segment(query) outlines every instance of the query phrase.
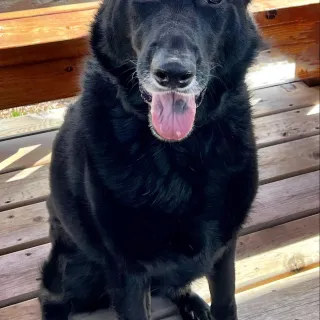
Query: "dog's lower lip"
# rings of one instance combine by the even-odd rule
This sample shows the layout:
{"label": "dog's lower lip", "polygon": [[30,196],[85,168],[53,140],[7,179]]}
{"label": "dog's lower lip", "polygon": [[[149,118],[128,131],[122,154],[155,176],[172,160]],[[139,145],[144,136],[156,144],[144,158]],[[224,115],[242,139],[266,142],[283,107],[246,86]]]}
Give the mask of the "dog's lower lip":
{"label": "dog's lower lip", "polygon": [[[141,96],[144,101],[149,104],[152,102],[152,94],[150,94],[146,89],[145,90],[141,84],[140,87],[139,85],[140,89]],[[205,90],[205,88],[201,93],[195,96],[196,100],[196,103],[198,107],[201,103],[203,98],[203,94]]]}

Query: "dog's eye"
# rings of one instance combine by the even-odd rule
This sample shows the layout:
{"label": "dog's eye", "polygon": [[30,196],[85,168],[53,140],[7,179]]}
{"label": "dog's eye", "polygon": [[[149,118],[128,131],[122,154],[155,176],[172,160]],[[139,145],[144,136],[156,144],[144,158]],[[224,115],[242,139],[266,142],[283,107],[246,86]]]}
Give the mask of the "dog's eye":
{"label": "dog's eye", "polygon": [[218,4],[222,2],[222,0],[206,0],[208,4]]}

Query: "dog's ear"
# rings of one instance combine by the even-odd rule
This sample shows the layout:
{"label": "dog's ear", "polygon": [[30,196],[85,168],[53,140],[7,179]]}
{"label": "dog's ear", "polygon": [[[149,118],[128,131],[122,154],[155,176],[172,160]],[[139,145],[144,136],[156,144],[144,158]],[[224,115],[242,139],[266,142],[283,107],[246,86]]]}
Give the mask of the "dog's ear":
{"label": "dog's ear", "polygon": [[91,29],[91,36],[90,41],[91,45],[91,49],[95,56],[108,70],[122,64],[124,60],[128,59],[128,52],[132,51],[130,32],[128,10],[127,11],[128,1],[124,0],[104,0],[102,3],[97,13]]}

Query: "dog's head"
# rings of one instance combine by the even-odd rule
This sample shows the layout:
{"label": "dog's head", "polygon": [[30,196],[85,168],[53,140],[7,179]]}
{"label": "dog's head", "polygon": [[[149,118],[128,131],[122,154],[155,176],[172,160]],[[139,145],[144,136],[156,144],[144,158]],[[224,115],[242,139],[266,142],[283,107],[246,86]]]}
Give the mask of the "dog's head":
{"label": "dog's head", "polygon": [[142,97],[149,107],[149,120],[152,131],[160,139],[171,141],[178,141],[184,139],[191,133],[196,117],[198,107],[201,108],[201,102],[209,85],[213,86],[211,91],[216,92],[213,80],[217,79],[222,82],[224,86],[233,85],[243,80],[246,71],[254,56],[259,43],[259,38],[254,24],[248,12],[247,7],[250,0],[106,0],[99,12],[93,28],[92,45],[94,53],[103,66],[116,75],[119,79],[125,76],[128,82],[122,82],[123,86],[128,86],[133,77],[137,76],[138,82]]}

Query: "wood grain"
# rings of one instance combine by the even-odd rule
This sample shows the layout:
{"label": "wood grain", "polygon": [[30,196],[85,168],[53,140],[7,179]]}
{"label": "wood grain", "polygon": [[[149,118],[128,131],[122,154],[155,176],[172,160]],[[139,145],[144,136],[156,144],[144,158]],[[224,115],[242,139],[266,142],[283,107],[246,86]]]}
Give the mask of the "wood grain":
{"label": "wood grain", "polygon": [[22,137],[18,139],[14,139],[7,141],[0,142],[0,174],[24,169],[30,167],[48,164],[51,159],[50,155],[52,150],[52,144],[54,139],[56,135],[56,131]]}
{"label": "wood grain", "polygon": [[49,193],[48,168],[47,166],[39,166],[37,167],[29,168],[19,171],[0,175],[0,211],[9,209],[42,201],[46,199]]}
{"label": "wood grain", "polygon": [[[238,307],[239,320],[275,320],[290,320],[295,319],[314,320],[319,318],[319,283],[318,278],[320,270],[316,268],[311,270],[253,289],[236,295]],[[6,308],[0,309],[0,320],[40,320],[40,308],[37,300],[33,299]],[[97,314],[97,313],[81,318],[81,320],[103,320],[108,319],[109,313]],[[73,317],[72,320],[77,320]]]}
{"label": "wood grain", "polygon": [[319,309],[319,267],[315,269],[295,275],[289,278],[283,279],[278,281],[237,295],[238,310],[239,316],[239,320],[295,320],[315,320],[320,318]]}
{"label": "wood grain", "polygon": [[0,311],[0,320],[37,320],[41,319],[40,309],[38,300],[36,299],[31,299],[33,300],[28,300],[24,302],[13,305],[5,308],[1,308]]}
{"label": "wood grain", "polygon": [[320,140],[319,141],[319,135],[303,139],[297,140],[260,149],[258,152],[260,184],[264,184],[316,170],[319,170],[320,166],[320,154],[319,150]]}
{"label": "wood grain", "polygon": [[0,281],[2,289],[0,295],[0,308],[5,306],[35,297],[39,286],[39,273],[41,264],[47,256],[50,249],[50,243],[36,247],[16,252],[8,255],[0,256]]}
{"label": "wood grain", "polygon": [[49,242],[49,238],[48,237],[49,233],[48,214],[45,202],[41,202],[39,203],[14,209],[3,212],[0,215],[0,255],[2,255],[16,251],[25,249]]}
{"label": "wood grain", "polygon": [[1,100],[0,104],[6,108],[16,105],[34,104],[40,101],[45,101],[70,97],[70,92],[74,95],[80,93],[80,75],[82,68],[83,61],[76,58],[69,58],[44,62],[40,64],[30,64],[7,67],[0,68],[0,94]]}
{"label": "wood grain", "polygon": [[[319,93],[320,87],[309,88],[302,82],[291,83],[265,88],[252,91],[252,97],[251,101],[253,106],[253,113],[254,117],[260,117],[277,113],[294,110],[305,107],[313,106],[319,103]],[[26,116],[21,116],[16,118],[4,119],[0,119],[0,140],[9,137],[42,131],[59,127],[63,121],[65,110],[62,106],[61,108],[52,110],[44,115],[33,114]],[[72,98],[70,99],[61,100],[61,106],[66,105],[67,101],[72,104],[77,98]]]}
{"label": "wood grain", "polygon": [[[66,108],[57,108],[59,109],[50,110],[50,114],[46,113],[42,116],[38,114],[32,114],[18,117],[14,118],[2,119],[0,121],[0,142],[1,144],[9,138],[10,139],[13,137],[22,136],[39,133],[42,133],[51,130],[58,129],[63,122]],[[70,99],[70,103],[74,101],[73,99]]]}
{"label": "wood grain", "polygon": [[[319,264],[319,214],[267,229],[248,235],[239,238],[237,250],[236,273],[236,282],[237,292],[242,292],[257,286],[274,280],[301,272]],[[193,284],[193,289],[207,301],[211,301],[207,283],[205,279],[201,279]]]}
{"label": "wood grain", "polygon": [[27,16],[38,15],[44,12],[47,14],[51,12],[55,13],[65,8],[62,7],[67,6],[66,10],[67,9],[74,10],[88,8],[97,6],[97,0],[57,0],[48,0],[45,1],[41,0],[3,0],[0,4],[0,17],[6,13],[6,16],[12,19],[13,17],[15,18],[23,16]]}
{"label": "wood grain", "polygon": [[305,217],[313,213],[319,212],[320,208],[319,189],[319,171],[314,172],[282,180],[267,184],[260,187],[249,218],[242,233],[245,234],[258,231],[300,218]]}
{"label": "wood grain", "polygon": [[251,102],[253,106],[253,116],[256,118],[283,112],[290,111],[306,107],[314,106],[319,104],[319,100],[320,86],[311,87],[307,87],[303,82],[295,82],[293,83],[289,83],[277,86],[270,87],[252,91],[252,95]]}
{"label": "wood grain", "polygon": [[319,111],[318,109],[313,113],[316,107],[309,107],[285,112],[255,119],[254,123],[257,142],[259,148],[295,140],[319,134],[320,133],[319,118]]}
{"label": "wood grain", "polygon": [[[274,278],[283,274],[294,273],[305,269],[319,262],[319,249],[318,251],[319,237],[318,233],[319,225],[319,216],[312,216],[305,219],[292,222],[282,226],[278,226],[272,229],[260,231],[255,234],[241,237],[238,249],[237,274],[237,286],[238,290],[243,290],[256,284],[266,281],[270,278]],[[0,293],[0,307],[19,302],[36,296],[38,285],[39,269],[39,265],[47,255],[51,244],[46,244],[37,247],[8,254],[0,257],[0,278],[3,290]],[[196,291],[208,300],[208,291],[201,280],[194,285]]]}
{"label": "wood grain", "polygon": [[[6,81],[6,86],[0,84],[0,109],[66,97],[71,97],[79,92],[77,87],[79,72],[69,72],[63,87],[57,87],[63,91],[56,90],[50,91],[50,84],[60,82],[61,65],[70,64],[66,61],[72,60],[73,69],[82,70],[83,58],[88,52],[88,30],[96,10],[90,6],[85,9],[80,8],[71,12],[69,6],[63,6],[65,10],[57,9],[58,11],[45,14],[43,10],[39,15],[29,15],[25,14],[13,19],[7,15],[1,18],[0,66],[7,66],[6,70],[0,73],[0,80],[7,74],[12,74]],[[266,10],[272,3],[266,3],[266,7],[255,6],[253,11],[264,35],[272,43],[271,56],[289,55],[298,63],[295,73],[302,78],[313,78],[318,76],[319,69],[318,54],[318,30],[317,25],[319,21],[320,5],[311,1],[301,1],[299,7],[289,7],[282,2],[275,18],[271,18]],[[54,79],[50,82],[37,82],[38,91],[31,90],[28,95],[24,94],[15,94],[11,88],[17,84],[22,93],[27,92],[29,88],[28,77],[30,73],[35,81],[42,78]],[[21,69],[15,69],[18,64]],[[44,18],[47,23],[43,25]]]}
{"label": "wood grain", "polygon": [[[245,225],[242,234],[248,234],[259,230],[291,221],[313,214],[319,210],[319,173],[315,172],[269,184],[261,187],[248,222]],[[47,209],[44,202],[38,203],[0,212],[0,255],[10,252],[23,249],[27,247],[42,244],[48,241]]]}
{"label": "wood grain", "polygon": [[[281,144],[260,149],[258,154],[260,163],[259,170],[262,184],[308,172],[313,171],[319,168],[318,136]],[[39,149],[40,156],[32,159],[38,162],[37,166],[27,167],[28,162],[23,164],[28,168],[21,170],[0,174],[0,211],[6,210],[24,205],[30,204],[45,200],[49,193],[49,185],[48,181],[49,169],[47,165],[50,161],[50,157],[44,157],[40,150],[48,151],[45,145],[43,149]],[[47,134],[39,138],[48,142],[54,136]],[[22,159],[15,164],[22,166]],[[282,131],[280,124],[277,129]],[[17,142],[18,147],[21,142]]]}

